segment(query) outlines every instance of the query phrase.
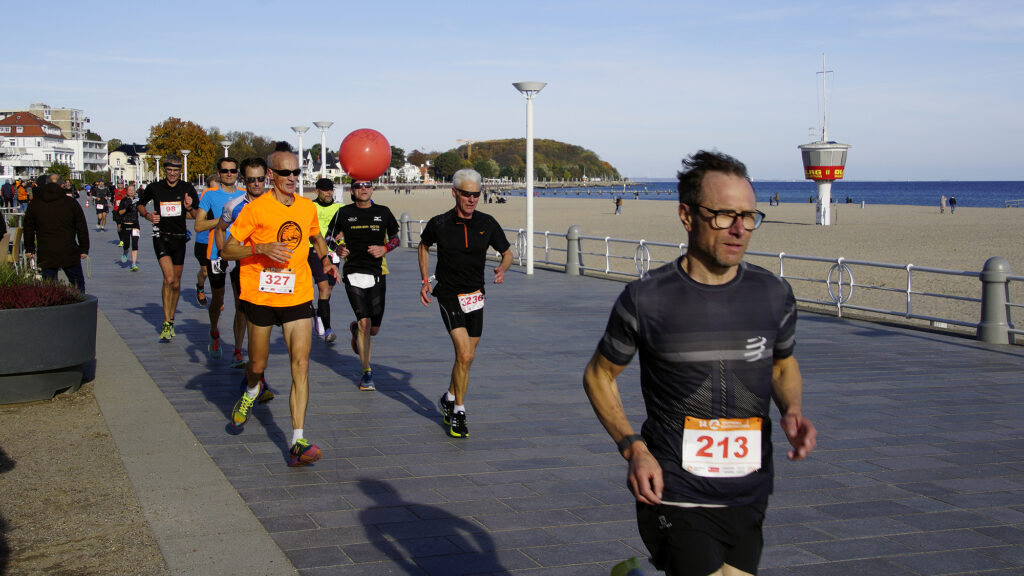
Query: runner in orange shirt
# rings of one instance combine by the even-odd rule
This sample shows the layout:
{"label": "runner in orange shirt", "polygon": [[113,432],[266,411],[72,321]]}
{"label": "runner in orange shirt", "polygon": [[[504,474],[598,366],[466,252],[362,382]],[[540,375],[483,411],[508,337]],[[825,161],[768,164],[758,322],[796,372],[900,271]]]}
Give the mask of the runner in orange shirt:
{"label": "runner in orange shirt", "polygon": [[315,462],[321,457],[320,448],[304,439],[303,431],[308,395],[308,362],[311,343],[313,286],[312,274],[307,261],[310,240],[328,275],[338,278],[338,270],[328,257],[329,250],[320,231],[316,209],[311,201],[294,193],[301,172],[296,154],[278,149],[268,159],[273,189],[253,200],[238,214],[221,254],[225,260],[240,260],[241,304],[246,314],[249,338],[249,361],[246,367],[248,388],[232,410],[231,426],[240,431],[248,419],[252,406],[263,391],[262,377],[267,364],[271,331],[275,324],[281,326],[290,357],[292,380],[290,403],[293,430],[289,453],[289,466],[301,466]]}

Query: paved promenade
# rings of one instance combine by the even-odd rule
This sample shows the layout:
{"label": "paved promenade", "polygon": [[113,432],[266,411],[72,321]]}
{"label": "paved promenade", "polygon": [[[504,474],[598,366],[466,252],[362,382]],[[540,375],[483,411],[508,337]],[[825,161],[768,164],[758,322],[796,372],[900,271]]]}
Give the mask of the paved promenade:
{"label": "paved promenade", "polygon": [[[513,267],[502,286],[489,286],[484,333],[472,371],[467,405],[471,437],[460,441],[446,437],[435,402],[446,387],[453,354],[435,302],[428,310],[419,303],[415,250],[402,248],[388,256],[391,272],[384,325],[374,344],[375,393],[358,391],[359,366],[345,335],[352,316],[343,290],[331,297],[338,342],[332,346],[315,339],[310,361],[310,402],[305,435],[323,449],[324,458],[312,467],[287,468],[289,370],[280,330],[275,330],[267,376],[279,397],[256,410],[242,435],[225,430],[242,372],[230,368],[232,302],[229,296],[221,323],[226,356],[214,362],[206,357],[207,312],[194,303],[195,262],[189,249],[173,343],[158,344],[160,277],[148,238],[144,238],[137,274],[120,265],[114,232],[93,233],[92,272],[87,291],[99,297],[101,311],[96,394],[142,505],[173,574],[379,574],[453,576],[465,574],[606,575],[616,562],[646,553],[636,531],[632,499],[624,485],[626,466],[591,411],[580,379],[622,283],[542,271],[529,278]],[[986,346],[970,340],[804,313],[799,321],[797,353],[805,379],[805,413],[819,426],[819,446],[809,460],[795,464],[776,457],[779,474],[767,519],[761,575],[914,575],[965,574],[1024,575],[1024,348]],[[643,414],[636,361],[618,380],[628,415],[638,428]]]}

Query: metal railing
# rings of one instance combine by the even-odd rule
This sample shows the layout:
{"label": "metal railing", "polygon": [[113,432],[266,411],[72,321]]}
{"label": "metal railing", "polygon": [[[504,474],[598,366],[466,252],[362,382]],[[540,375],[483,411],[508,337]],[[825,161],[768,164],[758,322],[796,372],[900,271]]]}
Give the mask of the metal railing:
{"label": "metal railing", "polygon": [[[977,329],[980,339],[985,326],[990,325],[1012,343],[1012,335],[1024,335],[1024,329],[1015,328],[1012,319],[1024,306],[1024,276],[1010,275],[1008,262],[1001,258],[991,258],[982,271],[966,271],[858,260],[766,252],[748,251],[745,259],[771,269],[791,283],[797,302],[833,310],[840,318],[846,310],[927,322],[934,328],[946,328],[950,325]],[[567,270],[569,260],[575,255],[580,273],[587,271],[625,281],[644,277],[654,268],[674,260],[686,252],[687,245],[639,240],[572,234],[574,227],[568,233],[536,232],[542,241],[535,244],[535,263],[556,269]],[[514,233],[513,254],[516,265],[525,265],[526,230],[506,228],[505,232]],[[411,230],[415,224],[421,234],[426,220],[409,220],[403,215],[403,227],[407,227],[407,246],[414,247]],[[989,297],[992,310],[985,311],[986,299],[985,282],[996,282],[995,292],[1002,291],[1002,297]],[[946,288],[952,278],[953,290]],[[858,301],[852,300],[857,291]]]}
{"label": "metal railing", "polygon": [[1006,200],[1003,207],[1009,208],[1011,207],[1020,208],[1024,207],[1024,199],[1018,199],[1014,200]]}

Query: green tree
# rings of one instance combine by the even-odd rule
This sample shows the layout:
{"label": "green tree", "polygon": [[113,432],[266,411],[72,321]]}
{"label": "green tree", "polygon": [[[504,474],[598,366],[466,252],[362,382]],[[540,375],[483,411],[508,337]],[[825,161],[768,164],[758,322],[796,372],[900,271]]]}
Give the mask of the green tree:
{"label": "green tree", "polygon": [[441,180],[450,180],[456,171],[466,166],[468,162],[464,160],[458,152],[454,150],[450,150],[437,156],[433,162],[433,169],[435,177]]}
{"label": "green tree", "polygon": [[243,132],[235,131],[230,131],[223,136],[232,142],[229,148],[229,155],[237,159],[241,162],[246,159],[256,157],[266,159],[273,150],[275,145],[273,141],[266,137],[257,135],[250,131]]}
{"label": "green tree", "polygon": [[395,168],[400,168],[404,165],[406,161],[406,157],[404,149],[391,145],[391,158],[390,167]]}
{"label": "green tree", "polygon": [[47,170],[47,173],[57,173],[64,180],[71,180],[71,171],[70,167],[66,164],[58,162],[53,162]]}
{"label": "green tree", "polygon": [[497,162],[492,159],[489,158],[476,161],[473,166],[476,171],[480,173],[483,178],[493,178],[497,177],[500,171],[500,168]]}
{"label": "green tree", "polygon": [[171,154],[181,156],[180,151],[186,149],[191,151],[188,157],[189,179],[201,173],[206,174],[213,171],[215,161],[222,155],[222,149],[211,141],[206,130],[198,124],[175,117],[171,117],[164,121],[151,127],[149,138],[147,142],[150,155],[159,155],[165,157]]}
{"label": "green tree", "polygon": [[108,150],[108,154],[114,152],[115,150],[123,145],[123,143],[120,139],[114,138],[107,142]]}

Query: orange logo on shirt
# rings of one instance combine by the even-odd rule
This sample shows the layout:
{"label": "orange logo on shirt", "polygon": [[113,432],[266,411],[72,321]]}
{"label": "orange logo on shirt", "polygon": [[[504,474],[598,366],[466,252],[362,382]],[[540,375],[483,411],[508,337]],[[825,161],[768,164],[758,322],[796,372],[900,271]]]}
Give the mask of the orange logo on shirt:
{"label": "orange logo on shirt", "polygon": [[302,231],[298,224],[292,221],[287,221],[281,225],[277,234],[277,241],[285,243],[293,250],[299,247],[299,246],[302,241]]}

